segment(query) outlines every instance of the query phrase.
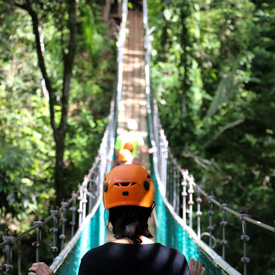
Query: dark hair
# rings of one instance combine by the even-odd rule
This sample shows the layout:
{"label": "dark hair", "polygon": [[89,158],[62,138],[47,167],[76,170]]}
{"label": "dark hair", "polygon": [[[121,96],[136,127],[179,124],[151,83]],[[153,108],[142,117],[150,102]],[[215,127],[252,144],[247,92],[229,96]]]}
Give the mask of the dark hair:
{"label": "dark hair", "polygon": [[148,208],[136,206],[122,206],[116,207],[109,209],[109,222],[112,224],[113,228],[114,237],[117,239],[127,238],[132,240],[135,244],[142,243],[140,236],[144,236],[149,238],[153,237],[148,229],[148,220],[151,215],[152,211],[154,207],[154,203],[152,206]]}

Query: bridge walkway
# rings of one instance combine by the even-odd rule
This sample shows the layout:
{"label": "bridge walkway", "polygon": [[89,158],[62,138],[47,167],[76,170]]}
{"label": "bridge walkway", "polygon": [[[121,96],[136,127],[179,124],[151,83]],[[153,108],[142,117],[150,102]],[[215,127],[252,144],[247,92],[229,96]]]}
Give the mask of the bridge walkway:
{"label": "bridge walkway", "polygon": [[[145,65],[144,44],[143,13],[138,9],[128,10],[127,24],[126,41],[124,49],[123,72],[122,92],[118,107],[118,122],[117,135],[122,134],[126,131],[126,123],[128,119],[135,119],[138,123],[138,132],[144,139],[145,144],[147,145],[147,139],[148,135],[147,130],[146,106],[145,85],[145,74],[144,69]],[[150,170],[149,156],[146,154],[139,154],[142,162],[142,166],[148,170]],[[154,230],[155,232],[153,219],[150,219],[149,226],[150,231],[155,237]],[[106,241],[112,241],[113,239],[112,235],[108,230]]]}

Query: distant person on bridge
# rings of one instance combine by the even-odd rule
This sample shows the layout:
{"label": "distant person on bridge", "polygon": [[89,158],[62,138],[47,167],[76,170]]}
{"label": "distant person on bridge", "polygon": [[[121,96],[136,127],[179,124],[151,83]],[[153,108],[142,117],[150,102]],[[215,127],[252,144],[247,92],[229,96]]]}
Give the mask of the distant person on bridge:
{"label": "distant person on bridge", "polygon": [[140,159],[139,155],[141,154],[139,153],[146,154],[150,154],[154,152],[155,152],[155,148],[149,148],[145,145],[144,140],[141,134],[137,132],[138,126],[137,121],[133,119],[128,119],[127,122],[126,126],[127,132],[122,134],[117,137],[115,145],[115,159],[119,158],[118,157],[119,152],[124,149],[127,149],[131,151],[134,158],[139,159]]}
{"label": "distant person on bridge", "polygon": [[[148,220],[155,206],[154,199],[155,192],[152,178],[148,172],[140,166],[127,164],[129,165],[120,165],[112,169],[106,176],[103,183],[103,202],[105,209],[109,209],[109,221],[113,227],[113,232],[115,240],[88,251],[82,258],[78,275],[94,275],[98,274],[107,275],[117,274],[138,275],[203,275],[205,270],[198,261],[190,260],[189,267],[184,255],[177,250],[164,246],[159,243],[155,243],[150,239],[152,236],[148,229]],[[29,270],[37,273],[30,272],[29,275],[49,275],[53,274],[47,265],[43,263],[35,263]]]}
{"label": "distant person on bridge", "polygon": [[141,164],[140,160],[135,158],[132,154],[130,150],[126,149],[124,149],[120,151],[116,162],[113,163],[113,167],[124,164],[134,164],[139,165]]}

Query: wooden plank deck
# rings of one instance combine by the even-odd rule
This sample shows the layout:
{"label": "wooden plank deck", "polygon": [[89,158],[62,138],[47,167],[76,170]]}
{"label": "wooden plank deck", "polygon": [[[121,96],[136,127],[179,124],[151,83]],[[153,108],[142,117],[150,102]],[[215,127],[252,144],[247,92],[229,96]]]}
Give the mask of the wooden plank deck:
{"label": "wooden plank deck", "polygon": [[[127,34],[124,52],[124,56],[123,79],[121,100],[119,104],[118,121],[118,135],[126,131],[126,123],[128,119],[135,119],[138,123],[138,130],[142,135],[146,144],[147,144],[147,131],[146,108],[145,81],[145,72],[144,42],[143,19],[142,11],[137,9],[128,11],[127,26],[128,32]],[[150,169],[149,158],[148,154],[143,154],[141,157],[143,167],[148,170]],[[149,229],[152,234],[155,235],[153,221],[151,218],[149,224]],[[107,236],[107,241],[111,241],[113,236],[109,233]]]}
{"label": "wooden plank deck", "polygon": [[[138,123],[138,130],[144,138],[145,142],[147,142],[147,132],[146,109],[145,84],[144,59],[144,42],[143,21],[142,12],[138,10],[129,10],[127,24],[128,33],[126,39],[124,55],[123,79],[121,100],[119,105],[118,124],[118,134],[122,133],[126,128],[126,121],[129,119],[135,119]],[[141,155],[142,162],[142,166],[147,169],[149,168],[148,155]]]}

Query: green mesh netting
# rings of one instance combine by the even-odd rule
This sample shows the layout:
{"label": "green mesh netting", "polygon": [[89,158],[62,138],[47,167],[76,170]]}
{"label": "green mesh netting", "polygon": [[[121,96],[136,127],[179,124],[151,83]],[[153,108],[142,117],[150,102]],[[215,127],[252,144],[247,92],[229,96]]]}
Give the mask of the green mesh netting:
{"label": "green mesh netting", "polygon": [[156,229],[156,241],[160,243],[169,247],[174,248],[178,250],[183,253],[188,261],[191,257],[196,260],[199,260],[206,269],[206,275],[227,275],[228,273],[215,263],[211,257],[198,246],[184,230],[181,225],[177,222],[167,207],[164,202],[161,194],[158,188],[152,162],[151,163],[151,174],[155,184],[156,194],[155,198],[156,204],[156,210],[158,223],[158,227]]}
{"label": "green mesh netting", "polygon": [[106,238],[106,228],[104,220],[104,211],[103,204],[101,203],[92,219],[90,221],[88,225],[84,228],[78,241],[58,270],[56,274],[61,275],[66,275],[70,274],[71,275],[78,274],[79,265],[82,257],[87,251],[104,243]]}

